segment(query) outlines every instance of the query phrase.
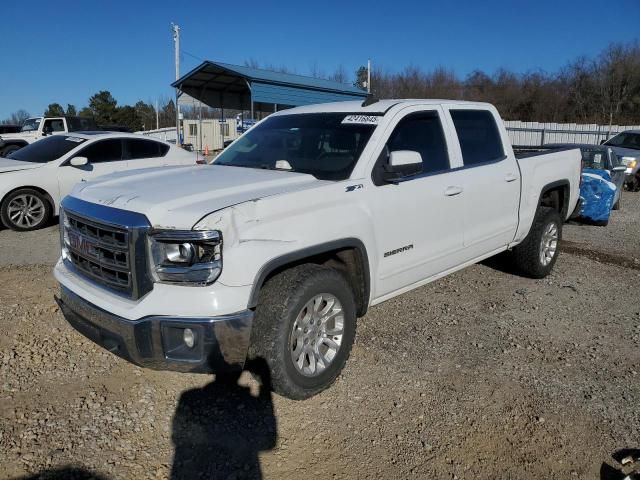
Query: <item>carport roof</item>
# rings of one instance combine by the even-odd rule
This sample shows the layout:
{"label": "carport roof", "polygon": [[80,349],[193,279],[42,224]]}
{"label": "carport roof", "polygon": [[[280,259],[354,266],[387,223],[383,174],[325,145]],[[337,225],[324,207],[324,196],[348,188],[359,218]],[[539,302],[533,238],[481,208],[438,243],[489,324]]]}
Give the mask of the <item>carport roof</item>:
{"label": "carport roof", "polygon": [[329,80],[228,64],[217,62],[206,61],[173,83],[172,86],[211,107],[244,110],[251,110],[252,102],[256,110],[273,111],[274,105],[285,107],[340,101],[357,100],[367,98],[367,92],[356,87]]}

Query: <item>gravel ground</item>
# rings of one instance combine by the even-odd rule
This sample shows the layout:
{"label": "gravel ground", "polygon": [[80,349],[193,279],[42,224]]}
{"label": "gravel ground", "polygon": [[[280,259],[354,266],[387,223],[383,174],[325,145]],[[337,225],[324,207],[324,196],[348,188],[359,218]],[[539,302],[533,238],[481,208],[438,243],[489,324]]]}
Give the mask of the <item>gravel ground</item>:
{"label": "gravel ground", "polygon": [[60,250],[59,232],[57,224],[44,228],[44,229],[31,232],[22,232],[18,233],[4,228],[0,225],[0,267],[24,265],[54,265],[59,256]]}
{"label": "gravel ground", "polygon": [[[627,194],[608,228],[567,226],[566,236],[571,253],[562,254],[551,277],[536,281],[512,275],[499,261],[485,262],[371,309],[367,316],[359,321],[357,339],[347,368],[333,387],[308,401],[295,402],[267,393],[245,373],[237,384],[214,381],[213,377],[142,370],[91,344],[67,325],[52,299],[57,289],[50,273],[54,255],[41,257],[41,265],[28,265],[34,258],[3,252],[2,262],[26,265],[0,268],[0,362],[0,479],[41,473],[43,478],[89,478],[121,479],[194,478],[299,478],[306,475],[327,478],[409,478],[462,479],[501,478],[588,479],[605,478],[616,449],[638,447],[640,442],[640,304],[635,300],[640,266],[621,260],[633,254],[640,227],[640,195]],[[52,230],[27,236],[0,231],[0,243],[23,248],[56,235]]]}

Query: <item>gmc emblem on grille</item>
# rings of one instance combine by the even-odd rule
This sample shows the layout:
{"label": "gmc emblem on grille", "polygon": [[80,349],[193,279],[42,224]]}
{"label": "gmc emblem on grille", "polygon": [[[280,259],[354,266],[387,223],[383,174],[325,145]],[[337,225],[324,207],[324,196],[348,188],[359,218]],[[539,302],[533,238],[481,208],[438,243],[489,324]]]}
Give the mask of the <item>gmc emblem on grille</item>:
{"label": "gmc emblem on grille", "polygon": [[90,256],[95,257],[96,255],[96,245],[87,239],[72,232],[68,232],[68,236],[70,245],[73,249]]}

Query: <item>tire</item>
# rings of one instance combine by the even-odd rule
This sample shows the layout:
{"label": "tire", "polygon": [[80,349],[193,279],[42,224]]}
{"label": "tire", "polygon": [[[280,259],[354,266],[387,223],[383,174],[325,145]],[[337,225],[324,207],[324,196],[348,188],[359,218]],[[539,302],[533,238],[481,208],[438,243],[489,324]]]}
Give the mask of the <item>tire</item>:
{"label": "tire", "polygon": [[20,149],[21,147],[17,145],[9,145],[3,149],[0,156],[5,157],[7,157],[12,153]]}
{"label": "tire", "polygon": [[612,206],[612,210],[620,210],[620,205],[622,193],[622,189],[620,192],[620,195],[618,199],[614,205]]}
{"label": "tire", "polygon": [[640,176],[636,174],[633,178],[626,183],[627,189],[627,190],[632,192],[636,192],[640,191]]}
{"label": "tire", "polygon": [[[48,224],[51,218],[52,212],[52,206],[44,195],[38,191],[33,189],[19,189],[7,195],[0,206],[0,216],[3,224],[8,228],[15,231],[29,231],[41,228]],[[23,205],[26,212],[30,212],[30,214],[20,216],[16,216],[16,209],[20,209]]]}
{"label": "tire", "polygon": [[[546,277],[551,271],[557,259],[559,251],[559,243],[561,239],[562,231],[562,220],[560,214],[554,209],[547,207],[538,207],[530,232],[524,240],[517,246],[513,250],[513,257],[517,269],[525,275],[537,279]],[[550,236],[555,227],[555,247],[547,250],[548,254],[552,249],[552,255],[543,261],[543,235],[545,238],[545,243],[549,244]]]}
{"label": "tire", "polygon": [[[356,309],[353,291],[344,276],[334,269],[311,264],[305,264],[285,271],[271,278],[262,288],[260,292],[253,325],[249,353],[249,362],[262,361],[266,363],[273,391],[285,397],[296,400],[306,399],[329,387],[341,372],[349,356],[355,335],[356,325]],[[332,298],[338,301],[331,303],[334,307],[341,305],[339,313],[328,309],[326,314],[333,313],[333,319],[325,323],[312,315],[308,319],[314,300],[321,296],[326,303],[318,301],[320,315],[330,304]],[[311,356],[304,352],[314,348],[325,353],[320,358],[327,362],[322,370],[321,363],[314,360],[315,374],[312,370]],[[340,342],[332,356],[327,343],[335,340]],[[304,324],[309,327],[308,343],[302,342]],[[323,324],[327,330],[335,332],[336,336],[320,334]],[[297,367],[293,357],[302,358],[302,367]],[[337,335],[340,318],[342,322],[341,339]],[[315,321],[315,326],[305,322],[305,318],[309,322]],[[294,335],[294,325],[297,329],[298,335]],[[303,351],[299,356],[295,351]],[[321,340],[309,340],[314,337]],[[316,342],[315,347],[310,344]]]}

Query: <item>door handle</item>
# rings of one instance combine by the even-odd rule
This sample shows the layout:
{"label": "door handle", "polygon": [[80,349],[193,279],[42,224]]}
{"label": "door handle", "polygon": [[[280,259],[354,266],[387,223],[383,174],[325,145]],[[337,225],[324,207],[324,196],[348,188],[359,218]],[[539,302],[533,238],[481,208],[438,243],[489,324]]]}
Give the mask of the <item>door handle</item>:
{"label": "door handle", "polygon": [[508,182],[512,182],[518,180],[518,176],[512,173],[508,173],[505,177],[505,181]]}
{"label": "door handle", "polygon": [[458,195],[463,192],[463,188],[458,186],[450,186],[445,189],[444,195],[449,196],[453,196]]}

